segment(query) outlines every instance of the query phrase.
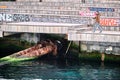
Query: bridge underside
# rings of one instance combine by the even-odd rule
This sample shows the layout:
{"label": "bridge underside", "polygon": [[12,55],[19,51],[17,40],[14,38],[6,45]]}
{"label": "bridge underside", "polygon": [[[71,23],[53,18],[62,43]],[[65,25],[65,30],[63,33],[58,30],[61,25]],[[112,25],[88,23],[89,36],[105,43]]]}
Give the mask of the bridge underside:
{"label": "bridge underside", "polygon": [[76,24],[60,23],[53,23],[37,22],[22,22],[20,23],[11,23],[3,24],[1,27],[2,30],[0,32],[0,37],[4,37],[2,35],[2,31],[5,32],[20,32],[35,33],[42,33],[57,34],[68,34],[68,40],[73,41],[90,41],[105,42],[120,42],[120,32],[118,31],[104,31],[104,29],[102,33],[99,33],[99,31],[97,31],[94,33],[92,32],[92,28],[90,27],[86,27],[88,26],[80,24]]}

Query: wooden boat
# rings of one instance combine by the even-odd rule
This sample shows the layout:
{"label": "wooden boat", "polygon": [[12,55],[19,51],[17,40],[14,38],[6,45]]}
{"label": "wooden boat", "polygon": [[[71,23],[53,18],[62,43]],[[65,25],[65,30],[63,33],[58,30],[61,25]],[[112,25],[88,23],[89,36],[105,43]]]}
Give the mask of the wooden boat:
{"label": "wooden boat", "polygon": [[52,53],[54,55],[58,54],[57,53],[57,45],[50,40],[45,40],[47,41],[42,41],[37,44],[36,45],[32,47],[18,52],[8,56],[4,57],[0,59],[0,65],[2,61],[2,63],[17,61],[20,61],[33,59],[47,54]]}

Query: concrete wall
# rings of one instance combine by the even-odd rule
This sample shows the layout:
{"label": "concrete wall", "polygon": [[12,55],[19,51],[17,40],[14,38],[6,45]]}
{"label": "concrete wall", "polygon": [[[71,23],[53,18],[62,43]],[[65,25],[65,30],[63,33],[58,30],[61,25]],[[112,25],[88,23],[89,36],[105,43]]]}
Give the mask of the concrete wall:
{"label": "concrete wall", "polygon": [[40,41],[40,35],[39,34],[31,33],[24,33],[23,35],[22,33],[20,39],[25,40],[32,43],[38,43],[36,42]]}
{"label": "concrete wall", "polygon": [[[91,42],[83,41],[85,42],[81,42],[81,50],[83,51],[92,52],[90,51],[94,51],[97,50],[95,51],[106,52],[108,54],[120,55],[120,43],[116,43],[104,42]],[[111,46],[112,47],[112,51],[107,51],[105,50]]]}

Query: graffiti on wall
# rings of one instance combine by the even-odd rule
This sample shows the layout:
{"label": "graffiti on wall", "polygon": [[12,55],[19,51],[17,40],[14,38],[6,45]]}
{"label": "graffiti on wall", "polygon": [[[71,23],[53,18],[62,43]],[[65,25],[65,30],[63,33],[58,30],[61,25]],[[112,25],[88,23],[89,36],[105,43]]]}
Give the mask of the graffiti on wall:
{"label": "graffiti on wall", "polygon": [[5,9],[3,8],[7,8],[7,6],[1,5],[0,8]]}
{"label": "graffiti on wall", "polygon": [[96,11],[109,12],[114,12],[115,11],[114,8],[100,8],[92,7],[87,8],[91,11]]}
{"label": "graffiti on wall", "polygon": [[83,24],[89,24],[90,22],[89,18],[85,18],[84,16],[84,18],[74,17],[68,17],[70,16],[66,17],[54,16],[47,16],[43,15],[40,17],[34,17],[33,15],[31,21],[34,22],[49,22],[62,23],[70,23]]}
{"label": "graffiti on wall", "polygon": [[[85,13],[84,15],[84,11],[82,14],[81,12],[81,16],[84,16],[84,17],[72,17],[66,16],[68,17],[53,16],[51,16],[47,15],[49,16],[45,15],[37,16],[32,15],[20,14],[8,14],[0,13],[0,22],[4,21],[7,22],[49,22],[53,23],[51,22],[56,23],[69,23],[84,24],[90,24],[91,23],[91,19],[87,17],[85,17],[86,16],[91,16],[91,17],[95,16],[95,15],[94,11],[93,13]],[[116,18],[117,19],[113,18],[107,18],[109,19],[105,18],[106,19],[103,18],[101,19],[100,20],[100,24],[103,26],[120,26],[120,19]]]}
{"label": "graffiti on wall", "polygon": [[100,19],[100,24],[103,26],[119,26],[120,22],[120,19],[108,18],[109,19],[105,18],[107,19]]}
{"label": "graffiti on wall", "polygon": [[10,14],[0,13],[0,23],[1,21],[12,22],[12,21],[19,22],[26,22],[30,21],[30,16],[25,14]]}
{"label": "graffiti on wall", "polygon": [[[75,17],[70,17],[68,16],[69,17],[65,16],[67,17],[60,16],[62,17],[58,16],[49,16],[45,15],[37,16],[32,15],[20,14],[10,14],[0,13],[0,22],[31,22],[29,21],[34,22],[48,22],[63,23],[76,23],[83,24],[87,24],[91,21],[87,18],[83,18]],[[90,14],[87,14],[83,16],[87,16]]]}
{"label": "graffiti on wall", "polygon": [[85,17],[95,17],[96,16],[96,12],[87,12],[81,11],[79,12],[80,16]]}

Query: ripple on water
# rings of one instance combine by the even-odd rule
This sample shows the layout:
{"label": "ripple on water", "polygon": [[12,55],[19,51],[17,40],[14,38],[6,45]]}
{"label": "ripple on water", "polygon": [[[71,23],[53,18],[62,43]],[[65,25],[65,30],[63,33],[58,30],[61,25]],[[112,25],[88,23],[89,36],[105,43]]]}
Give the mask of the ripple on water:
{"label": "ripple on water", "polygon": [[98,63],[96,67],[95,65],[97,64],[85,63],[83,62],[79,64],[75,64],[75,62],[73,66],[73,62],[71,65],[71,62],[67,62],[67,64],[60,64],[63,62],[60,62],[60,63],[55,60],[53,63],[53,61],[49,61],[49,63],[46,59],[46,61],[39,60],[41,61],[37,60],[39,61],[31,61],[15,63],[10,64],[6,65],[0,66],[0,78],[7,79],[20,79],[25,80],[29,79],[27,80],[34,79],[53,79],[51,78],[55,79],[70,80],[119,80],[120,78],[120,67],[116,66],[106,65],[104,63],[104,67],[101,67],[100,63],[99,65]]}

